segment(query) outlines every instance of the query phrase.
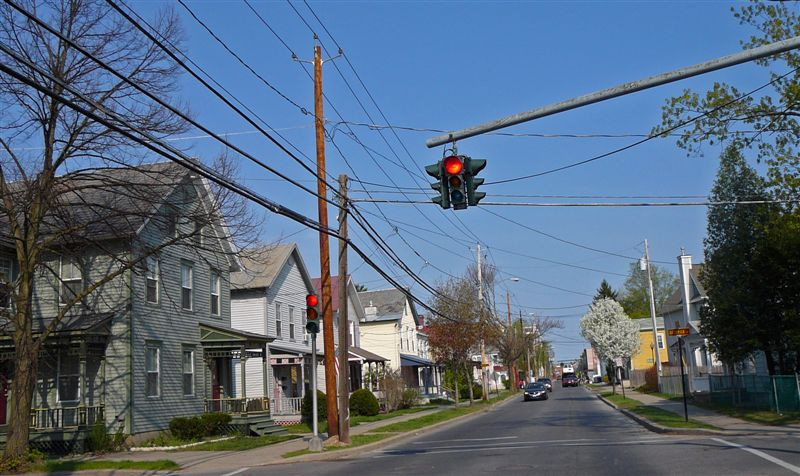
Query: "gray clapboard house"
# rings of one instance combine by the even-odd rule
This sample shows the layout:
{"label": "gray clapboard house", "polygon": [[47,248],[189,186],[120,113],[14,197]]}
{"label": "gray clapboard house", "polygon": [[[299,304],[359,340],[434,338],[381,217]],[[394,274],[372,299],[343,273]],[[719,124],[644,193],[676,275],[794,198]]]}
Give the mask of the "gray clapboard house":
{"label": "gray clapboard house", "polygon": [[[91,242],[64,242],[62,251],[55,247],[45,261],[50,273],[43,272],[35,284],[33,329],[38,334],[48,327],[73,292],[91,286],[130,259],[154,253],[87,296],[53,330],[42,349],[31,416],[31,441],[44,445],[65,444],[70,448],[80,447],[91,425],[100,420],[110,429],[141,438],[167,428],[171,417],[214,411],[234,413],[234,423],[245,425],[257,433],[271,430],[267,401],[234,394],[232,359],[265,361],[268,339],[265,335],[234,330],[231,326],[229,275],[241,268],[224,220],[210,211],[212,219],[201,222],[198,211],[215,209],[208,182],[172,163],[154,163],[134,169],[101,169],[86,181],[95,184],[67,196],[75,206],[70,221],[91,220]],[[8,408],[15,404],[5,396],[13,376],[14,347],[6,324],[0,340],[0,437],[4,441]],[[0,272],[8,281],[15,277],[15,255],[8,246],[0,260]]]}

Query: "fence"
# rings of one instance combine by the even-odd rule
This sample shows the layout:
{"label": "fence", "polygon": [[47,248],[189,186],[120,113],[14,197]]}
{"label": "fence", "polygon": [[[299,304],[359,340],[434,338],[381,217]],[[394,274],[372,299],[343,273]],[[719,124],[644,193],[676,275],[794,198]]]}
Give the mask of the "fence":
{"label": "fence", "polygon": [[[677,396],[682,396],[683,392],[680,375],[662,375],[660,382],[660,392],[666,394]],[[683,383],[686,387],[687,395],[689,391],[689,387],[688,376],[684,374],[683,378],[684,382]]]}
{"label": "fence", "polygon": [[755,409],[776,411],[780,413],[800,411],[800,378],[796,375],[770,376],[746,375],[711,375],[709,378],[710,394],[712,402],[725,405]]}

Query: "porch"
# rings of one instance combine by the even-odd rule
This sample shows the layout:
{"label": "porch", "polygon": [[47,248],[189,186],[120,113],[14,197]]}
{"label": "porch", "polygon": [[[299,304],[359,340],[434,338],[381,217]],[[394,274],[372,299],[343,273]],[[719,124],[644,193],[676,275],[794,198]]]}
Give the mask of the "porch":
{"label": "porch", "polygon": [[422,397],[435,397],[441,395],[441,381],[442,377],[440,367],[432,361],[415,355],[405,354],[401,354],[401,374],[408,388],[417,389]]}

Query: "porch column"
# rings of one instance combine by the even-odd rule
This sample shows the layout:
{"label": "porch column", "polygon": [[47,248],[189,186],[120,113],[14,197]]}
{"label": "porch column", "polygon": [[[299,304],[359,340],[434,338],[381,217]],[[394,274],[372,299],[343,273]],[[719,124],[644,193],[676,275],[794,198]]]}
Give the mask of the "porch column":
{"label": "porch column", "polygon": [[247,399],[246,390],[246,363],[247,359],[246,350],[244,346],[242,346],[240,352],[240,357],[241,379],[241,398],[245,401],[243,410],[246,414],[246,397]]}
{"label": "porch column", "polygon": [[85,408],[86,400],[86,365],[87,351],[86,344],[84,341],[80,346],[79,357],[80,401],[80,406]]}
{"label": "porch column", "polygon": [[262,348],[262,363],[263,385],[263,397],[268,400],[269,396],[268,387],[268,371],[269,365],[268,348],[266,344]]}
{"label": "porch column", "polygon": [[302,381],[301,388],[300,397],[304,397],[305,395],[305,355],[301,354],[300,366],[301,374],[301,383]]}
{"label": "porch column", "polygon": [[100,367],[99,371],[102,378],[102,387],[100,399],[100,404],[104,406],[106,398],[106,390],[107,386],[106,381],[106,358],[104,353],[100,358]]}

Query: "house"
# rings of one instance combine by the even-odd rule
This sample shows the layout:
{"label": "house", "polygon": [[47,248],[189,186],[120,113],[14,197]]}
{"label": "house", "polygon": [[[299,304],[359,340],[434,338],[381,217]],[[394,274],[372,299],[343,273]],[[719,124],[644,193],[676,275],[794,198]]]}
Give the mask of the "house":
{"label": "house", "polygon": [[596,375],[602,377],[603,373],[603,367],[598,356],[596,351],[592,347],[588,347],[583,350],[583,356],[582,360],[586,363],[586,377],[592,381]]}
{"label": "house", "polygon": [[422,324],[413,302],[405,291],[393,288],[381,290],[361,292],[358,296],[364,306],[364,317],[361,323],[361,347],[373,353],[387,358],[386,366],[395,370],[399,369],[408,387],[419,389],[422,395],[439,395],[441,386],[441,372],[439,367],[431,360],[427,344],[427,335],[419,329]]}
{"label": "house", "polygon": [[[271,341],[268,347],[268,364],[262,368],[260,362],[246,362],[247,381],[245,387],[249,395],[258,395],[269,399],[273,415],[299,415],[302,397],[311,389],[312,369],[311,335],[305,332],[306,295],[316,292],[311,278],[296,244],[279,244],[243,253],[242,260],[242,270],[231,275],[231,288],[232,326],[237,329],[270,336]],[[323,364],[323,332],[317,335],[317,384],[319,389],[325,390],[325,374]],[[234,376],[236,380],[241,379],[238,369]]]}
{"label": "house", "polygon": [[[361,347],[361,332],[360,323],[365,317],[362,303],[352,276],[347,276],[347,316],[349,359],[349,365],[348,374],[350,382],[349,387],[351,392],[359,389],[368,387],[368,383],[378,368],[383,366],[388,359],[367,350]],[[338,350],[339,342],[339,327],[340,323],[339,314],[339,276],[331,276],[331,289],[334,330],[334,345]],[[321,279],[316,277],[312,281],[317,294],[321,296]]]}
{"label": "house", "polygon": [[[669,363],[668,351],[666,347],[666,334],[664,330],[664,320],[662,316],[656,316],[656,323],[658,350],[655,350],[655,344],[653,338],[653,327],[651,318],[647,318],[633,319],[639,325],[640,347],[633,355],[629,363],[628,372],[631,384],[634,388],[647,384],[646,377],[648,371],[656,366],[655,359],[657,354],[662,365]],[[656,374],[651,373],[651,377],[653,388],[656,388]]]}
{"label": "house", "polygon": [[[708,303],[708,296],[702,282],[702,264],[692,264],[692,257],[683,253],[678,258],[681,286],[664,303],[662,310],[666,330],[678,328],[689,328],[689,335],[683,338],[685,371],[688,376],[687,381],[691,392],[709,392],[709,375],[718,374],[725,374],[728,370],[709,348],[708,343],[700,328],[700,309]],[[669,366],[664,366],[664,375],[678,375],[680,366],[677,337],[667,335]],[[764,375],[768,374],[763,352],[756,352],[753,357],[739,365],[741,373],[759,374]]]}
{"label": "house", "polygon": [[[71,176],[63,184],[82,181],[71,193],[62,195],[66,223],[87,223],[91,231],[80,240],[66,238],[52,247],[45,260],[50,273],[40,273],[34,283],[33,330],[40,335],[63,313],[64,317],[47,337],[40,360],[31,415],[31,444],[79,451],[93,423],[102,421],[111,433],[118,430],[142,439],[167,428],[172,417],[219,411],[235,414],[234,422],[249,430],[257,417],[268,427],[267,403],[260,399],[234,396],[231,365],[234,356],[263,360],[269,339],[263,335],[233,330],[230,319],[229,274],[240,269],[236,250],[223,219],[213,212],[215,204],[208,182],[179,166],[170,162],[149,164],[136,168],[100,169]],[[4,385],[13,380],[14,346],[5,324],[0,339],[0,371]],[[65,313],[61,311],[71,298],[106,277],[116,275]],[[0,392],[0,439],[5,440],[6,411],[14,402],[7,401],[6,392]],[[13,276],[17,258],[7,247],[0,262],[8,276]]]}

